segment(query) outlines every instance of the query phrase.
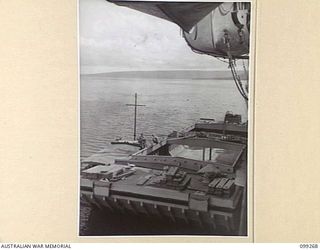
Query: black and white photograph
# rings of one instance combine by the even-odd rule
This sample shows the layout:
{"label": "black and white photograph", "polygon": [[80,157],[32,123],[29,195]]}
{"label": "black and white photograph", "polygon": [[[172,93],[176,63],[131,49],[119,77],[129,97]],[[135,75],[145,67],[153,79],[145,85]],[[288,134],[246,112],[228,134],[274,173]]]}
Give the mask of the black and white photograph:
{"label": "black and white photograph", "polygon": [[79,205],[79,236],[136,236],[167,235],[248,237],[248,151],[248,129],[250,104],[252,100],[251,58],[253,54],[250,43],[251,2],[233,2],[98,0],[79,0],[80,114]]}

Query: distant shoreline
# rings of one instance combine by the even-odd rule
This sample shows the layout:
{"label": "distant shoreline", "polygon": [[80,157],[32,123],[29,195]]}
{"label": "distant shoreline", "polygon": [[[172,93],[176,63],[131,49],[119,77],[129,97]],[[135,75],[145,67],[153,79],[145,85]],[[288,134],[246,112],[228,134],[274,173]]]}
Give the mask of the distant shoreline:
{"label": "distant shoreline", "polygon": [[[191,70],[174,70],[170,71],[164,70],[158,71],[122,71],[102,73],[86,74],[81,74],[81,76],[101,77],[116,78],[123,78],[128,79],[126,78],[141,79],[184,79],[201,80],[210,79],[227,80],[231,80],[233,79],[232,75],[230,71],[213,71]],[[242,80],[246,78],[244,72],[241,71],[238,73]]]}

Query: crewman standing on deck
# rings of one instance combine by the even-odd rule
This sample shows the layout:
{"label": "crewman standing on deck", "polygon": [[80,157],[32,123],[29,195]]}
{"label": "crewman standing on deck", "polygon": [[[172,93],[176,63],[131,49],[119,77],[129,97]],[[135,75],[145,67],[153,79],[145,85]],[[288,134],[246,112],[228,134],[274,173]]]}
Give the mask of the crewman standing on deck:
{"label": "crewman standing on deck", "polygon": [[152,134],[152,141],[154,144],[158,144],[159,142],[159,141],[158,137]]}
{"label": "crewman standing on deck", "polygon": [[146,146],[146,140],[143,134],[144,133],[141,133],[137,140],[138,140],[138,144],[139,143],[141,148],[145,148]]}

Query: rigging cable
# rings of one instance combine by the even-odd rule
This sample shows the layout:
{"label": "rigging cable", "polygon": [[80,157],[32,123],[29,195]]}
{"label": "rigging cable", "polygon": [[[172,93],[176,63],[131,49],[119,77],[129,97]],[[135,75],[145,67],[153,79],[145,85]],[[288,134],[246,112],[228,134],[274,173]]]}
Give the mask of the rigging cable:
{"label": "rigging cable", "polygon": [[246,91],[248,92],[249,78],[249,73],[245,65],[245,64],[244,60],[242,60],[244,72],[245,72],[246,80]]}
{"label": "rigging cable", "polygon": [[239,76],[236,71],[232,57],[230,60],[229,58],[229,66],[231,69],[232,75],[236,86],[239,92],[243,98],[247,101],[248,101],[248,99],[247,95],[244,90],[242,85],[241,80]]}
{"label": "rigging cable", "polygon": [[226,31],[224,35],[224,36],[227,49],[227,53],[229,60],[229,67],[231,70],[234,81],[237,88],[242,97],[247,101],[248,101],[248,96],[244,89],[243,90],[243,85],[239,76],[237,73],[235,65],[236,61],[237,60],[232,58],[230,47],[231,49],[230,42],[229,34]]}

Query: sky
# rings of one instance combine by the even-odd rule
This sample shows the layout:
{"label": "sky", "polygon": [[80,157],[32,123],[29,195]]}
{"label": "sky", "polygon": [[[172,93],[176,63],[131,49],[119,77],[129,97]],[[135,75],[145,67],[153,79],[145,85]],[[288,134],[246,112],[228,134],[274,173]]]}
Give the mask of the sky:
{"label": "sky", "polygon": [[177,70],[181,69],[222,70],[226,70],[226,65],[213,57],[206,55],[201,55],[193,52],[189,47],[181,35],[180,28],[175,24],[125,7],[121,7],[103,0],[80,0],[79,15],[80,70],[82,74],[135,70]]}

